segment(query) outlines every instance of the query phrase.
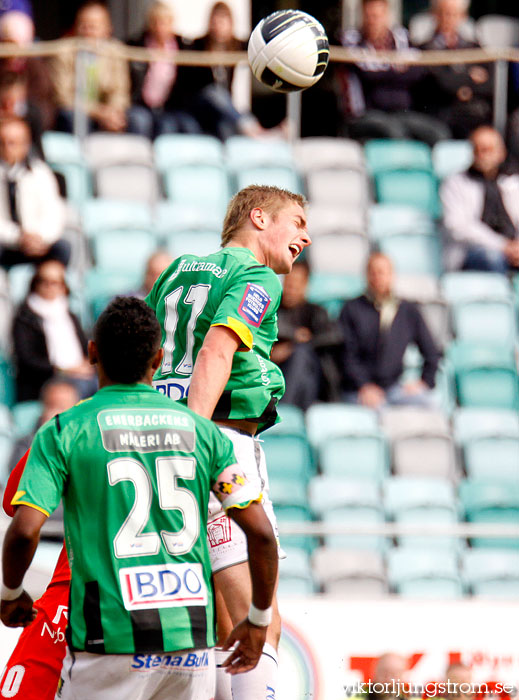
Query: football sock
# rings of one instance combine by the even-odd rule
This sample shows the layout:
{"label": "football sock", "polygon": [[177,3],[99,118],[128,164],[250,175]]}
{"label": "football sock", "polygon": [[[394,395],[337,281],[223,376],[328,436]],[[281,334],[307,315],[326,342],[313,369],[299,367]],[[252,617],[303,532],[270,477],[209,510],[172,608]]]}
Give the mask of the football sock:
{"label": "football sock", "polygon": [[232,696],[232,700],[276,700],[278,658],[276,650],[270,644],[266,643],[263,648],[262,654],[258,664],[254,669],[248,672],[231,676]]}

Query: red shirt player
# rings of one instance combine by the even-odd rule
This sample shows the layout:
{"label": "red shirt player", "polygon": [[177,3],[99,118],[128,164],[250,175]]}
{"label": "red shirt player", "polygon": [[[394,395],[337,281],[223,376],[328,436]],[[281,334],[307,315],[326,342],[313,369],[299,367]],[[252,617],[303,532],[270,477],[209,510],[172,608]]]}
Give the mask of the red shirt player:
{"label": "red shirt player", "polygon": [[[35,619],[23,632],[0,677],[0,697],[17,698],[25,700],[54,700],[66,647],[65,631],[67,624],[70,572],[65,546],[63,546],[50,583],[42,597],[33,604],[37,614]],[[10,517],[14,516],[15,509],[11,504],[16,492],[29,452],[28,450],[11,473],[3,497],[3,509]]]}

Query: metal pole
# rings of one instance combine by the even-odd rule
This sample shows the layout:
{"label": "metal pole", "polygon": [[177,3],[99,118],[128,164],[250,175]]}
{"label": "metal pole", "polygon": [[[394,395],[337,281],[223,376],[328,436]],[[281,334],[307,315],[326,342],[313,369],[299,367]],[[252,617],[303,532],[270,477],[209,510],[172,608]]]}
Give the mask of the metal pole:
{"label": "metal pole", "polygon": [[291,143],[293,143],[300,138],[301,130],[301,119],[302,97],[302,91],[288,93],[287,98],[287,116],[289,131],[289,139]]}
{"label": "metal pole", "polygon": [[85,107],[87,90],[87,79],[86,74],[87,63],[86,59],[87,53],[81,50],[77,50],[75,60],[75,87],[74,110],[73,127],[74,135],[83,140],[88,132],[88,117],[85,111]]}
{"label": "metal pole", "polygon": [[494,126],[501,134],[505,133],[507,117],[508,83],[508,62],[504,60],[496,60],[495,65],[493,107]]}

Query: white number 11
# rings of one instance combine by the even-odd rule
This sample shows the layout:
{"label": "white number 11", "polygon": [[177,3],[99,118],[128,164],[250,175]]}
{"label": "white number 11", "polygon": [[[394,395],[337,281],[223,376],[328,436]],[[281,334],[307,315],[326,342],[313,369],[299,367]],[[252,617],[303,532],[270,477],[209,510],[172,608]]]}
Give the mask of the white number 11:
{"label": "white number 11", "polygon": [[[192,374],[193,368],[194,333],[197,321],[206,304],[211,286],[207,284],[198,284],[190,287],[182,303],[192,305],[190,317],[186,329],[186,353],[175,369],[176,373],[188,376]],[[164,324],[166,339],[163,347],[164,355],[161,370],[161,374],[170,374],[172,370],[172,365],[175,346],[175,335],[179,319],[178,306],[184,287],[180,286],[165,297],[165,319]]]}

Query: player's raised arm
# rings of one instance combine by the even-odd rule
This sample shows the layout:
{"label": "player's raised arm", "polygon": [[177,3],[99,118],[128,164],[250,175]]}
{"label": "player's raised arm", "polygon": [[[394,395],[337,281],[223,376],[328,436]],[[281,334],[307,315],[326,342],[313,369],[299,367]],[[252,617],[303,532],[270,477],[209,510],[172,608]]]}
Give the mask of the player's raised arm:
{"label": "player's raised arm", "polygon": [[188,407],[200,415],[210,419],[228,381],[231,371],[234,354],[238,349],[241,343],[240,338],[228,327],[218,325],[210,328],[198,353],[191,380],[188,397]]}

